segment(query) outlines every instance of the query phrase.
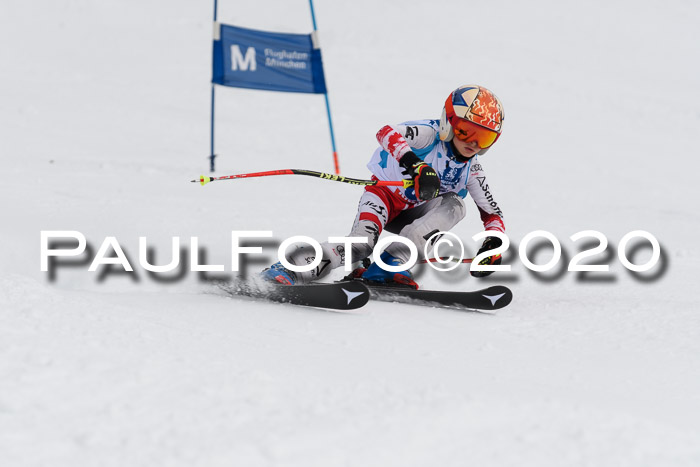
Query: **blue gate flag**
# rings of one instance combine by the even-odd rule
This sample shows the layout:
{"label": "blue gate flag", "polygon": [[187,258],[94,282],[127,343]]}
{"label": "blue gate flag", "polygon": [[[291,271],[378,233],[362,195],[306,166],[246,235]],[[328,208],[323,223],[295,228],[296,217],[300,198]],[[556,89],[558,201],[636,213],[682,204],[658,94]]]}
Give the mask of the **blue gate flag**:
{"label": "blue gate flag", "polygon": [[215,30],[213,52],[213,83],[226,86],[276,91],[326,94],[326,87],[320,48],[315,43],[315,34],[293,34],[268,32],[236,27],[215,22]]}

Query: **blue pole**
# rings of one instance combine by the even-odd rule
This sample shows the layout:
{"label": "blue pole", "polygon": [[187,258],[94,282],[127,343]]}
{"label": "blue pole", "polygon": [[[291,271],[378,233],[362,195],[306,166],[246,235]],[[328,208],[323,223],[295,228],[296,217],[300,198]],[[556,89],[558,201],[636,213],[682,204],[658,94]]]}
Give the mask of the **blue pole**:
{"label": "blue pole", "polygon": [[313,4],[313,0],[309,0],[311,13],[313,28],[315,32],[317,29],[316,21],[315,16]]}
{"label": "blue pole", "polygon": [[[327,89],[324,94],[329,125],[331,141],[333,153],[334,169],[335,167],[335,174],[340,174],[339,162],[337,153],[335,140],[333,126],[331,116],[328,94]],[[317,31],[317,26],[316,22],[314,9],[313,4],[313,0],[309,0],[310,7],[313,27],[313,31]]]}
{"label": "blue pole", "polygon": [[215,104],[214,106],[215,100],[215,88],[212,82],[211,89],[211,120],[210,143],[210,171],[213,172],[215,171],[215,164],[214,141],[214,126]]}
{"label": "blue pole", "polygon": [[[213,172],[215,171],[215,163],[214,142],[214,128],[215,106],[215,85],[213,82],[213,77],[212,75],[211,92],[211,110],[210,133],[210,171]],[[214,5],[213,22],[216,23],[217,19],[217,6],[218,0],[214,0]],[[212,61],[213,59],[213,47],[212,49]],[[212,69],[213,71],[213,64]]]}

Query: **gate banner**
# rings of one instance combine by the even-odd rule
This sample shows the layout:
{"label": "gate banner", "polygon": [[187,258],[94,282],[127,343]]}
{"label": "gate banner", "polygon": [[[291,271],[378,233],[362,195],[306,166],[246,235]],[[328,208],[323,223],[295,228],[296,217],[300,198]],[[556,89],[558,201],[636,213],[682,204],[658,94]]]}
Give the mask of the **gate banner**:
{"label": "gate banner", "polygon": [[275,91],[326,94],[326,87],[320,48],[317,43],[315,34],[292,34],[267,32],[226,25],[215,22],[213,57],[213,83],[226,86]]}

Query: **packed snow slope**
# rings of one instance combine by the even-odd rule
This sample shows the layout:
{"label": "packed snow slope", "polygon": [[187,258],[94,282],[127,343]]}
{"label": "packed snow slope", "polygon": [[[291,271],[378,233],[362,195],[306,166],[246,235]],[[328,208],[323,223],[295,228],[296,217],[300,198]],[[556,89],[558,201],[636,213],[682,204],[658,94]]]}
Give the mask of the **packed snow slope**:
{"label": "packed snow slope", "polygon": [[[514,290],[514,303],[494,316],[374,302],[357,312],[343,314],[225,297],[193,271],[152,277],[139,264],[139,237],[146,237],[158,264],[169,262],[173,236],[190,252],[190,237],[198,237],[203,263],[224,265],[230,275],[231,231],[273,230],[275,242],[297,234],[321,239],[348,234],[361,188],[303,177],[273,177],[199,185],[188,182],[208,170],[212,3],[177,0],[3,0],[0,4],[0,128],[2,221],[0,256],[0,459],[4,466],[467,466],[700,466],[700,367],[698,167],[700,3],[689,1],[572,1],[486,2],[317,1],[315,5],[343,175],[368,178],[365,165],[376,146],[375,132],[385,124],[439,116],[446,95],[461,84],[479,83],[495,91],[507,109],[503,137],[481,161],[503,212],[512,245],[506,256],[513,270],[482,281],[470,277],[464,265],[448,275],[426,270],[418,276],[425,287],[468,291],[499,282]],[[323,96],[218,88],[217,93],[217,175],[284,168],[333,171]],[[90,255],[55,268],[53,277],[40,270],[40,232],[50,230],[82,232],[94,256],[106,237],[115,237],[136,269],[132,274],[104,266],[89,273]],[[312,28],[306,1],[219,2],[220,21],[256,29],[307,34]],[[618,259],[617,246],[626,232],[648,230],[663,246],[660,264],[647,273],[631,274]],[[565,253],[552,272],[531,273],[517,254],[520,241],[536,229],[553,233]],[[606,234],[610,248],[587,261],[610,265],[610,272],[582,276],[565,268],[586,241],[573,242],[569,236],[588,229]],[[467,218],[454,230],[473,255],[481,225],[471,200]],[[627,247],[631,261],[641,265],[652,256],[648,244],[638,239]],[[250,255],[249,272],[275,261],[274,241],[268,239],[264,255]],[[530,259],[542,265],[552,257],[551,248],[530,246]]]}

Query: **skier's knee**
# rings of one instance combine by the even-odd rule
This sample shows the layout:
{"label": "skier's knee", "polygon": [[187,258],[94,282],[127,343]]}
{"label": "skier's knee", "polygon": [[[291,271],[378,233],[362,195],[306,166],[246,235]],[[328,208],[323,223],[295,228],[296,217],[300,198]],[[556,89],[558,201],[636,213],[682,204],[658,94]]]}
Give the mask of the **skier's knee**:
{"label": "skier's knee", "polygon": [[352,255],[353,261],[359,261],[369,256],[372,252],[377,242],[381,229],[375,222],[368,220],[361,220],[356,223],[348,236],[351,237],[358,237],[367,239],[366,243],[353,243],[352,250]]}
{"label": "skier's knee", "polygon": [[443,200],[440,206],[440,211],[444,210],[447,214],[447,216],[453,219],[455,224],[463,219],[466,215],[466,207],[464,201],[456,193],[448,192],[442,196]]}

